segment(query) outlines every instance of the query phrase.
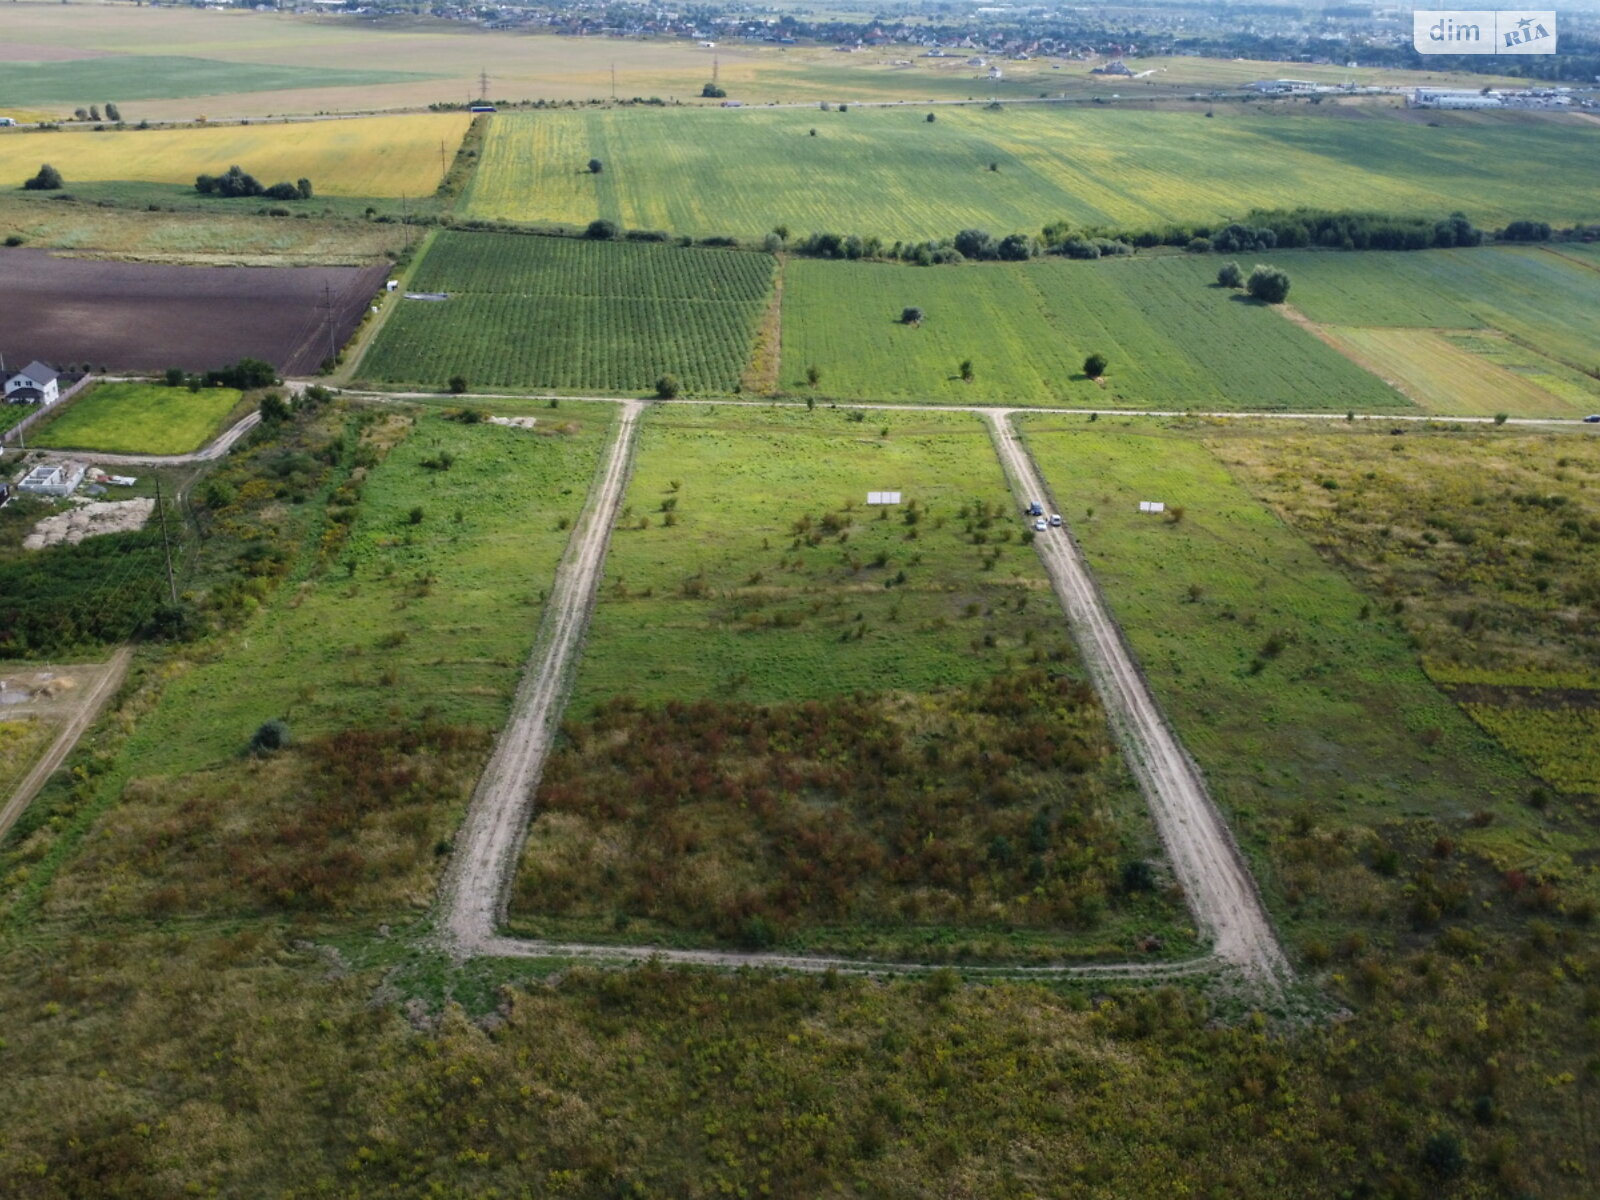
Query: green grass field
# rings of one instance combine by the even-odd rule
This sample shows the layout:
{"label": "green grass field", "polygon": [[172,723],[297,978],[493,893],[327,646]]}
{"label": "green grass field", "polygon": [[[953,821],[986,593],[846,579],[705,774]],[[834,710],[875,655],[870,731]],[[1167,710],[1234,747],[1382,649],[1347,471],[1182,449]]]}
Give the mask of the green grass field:
{"label": "green grass field", "polygon": [[[1276,312],[1212,285],[1217,263],[1204,259],[1169,257],[926,268],[792,259],[785,266],[781,386],[804,391],[805,368],[814,365],[822,372],[817,393],[838,397],[945,402],[1170,409],[1397,410],[1411,407],[1406,399]],[[1105,354],[1110,363],[1104,386],[1083,376],[1083,361],[1091,351]],[[919,327],[898,323],[904,306],[921,306],[926,317]],[[963,383],[957,365],[971,358],[975,379]]]}
{"label": "green grass field", "polygon": [[763,254],[527,236],[441,233],[416,269],[411,290],[450,293],[448,301],[402,301],[355,372],[359,377],[377,382],[441,388],[452,375],[463,374],[472,388],[542,388],[636,392],[648,391],[662,374],[675,374],[686,391],[731,391],[738,385],[771,282],[775,260]]}
{"label": "green grass field", "polygon": [[1293,283],[1289,302],[1313,321],[1334,325],[1424,327],[1460,330],[1489,326],[1572,368],[1591,373],[1600,371],[1600,333],[1594,314],[1600,311],[1600,266],[1585,246],[1501,247],[1483,249],[1361,254],[1273,253],[1272,260],[1290,273]]}
{"label": "green grass field", "polygon": [[[1347,877],[1303,848],[1305,859],[1268,851],[1293,821],[1358,846],[1371,829],[1420,819],[1512,866],[1552,835],[1522,803],[1532,780],[1429,681],[1403,627],[1229,475],[1229,439],[1219,435],[1215,453],[1188,431],[1096,426],[1041,416],[1023,420],[1027,441],[1162,703],[1255,862],[1258,880],[1281,915],[1315,923],[1345,887],[1364,886],[1365,867]],[[1150,498],[1184,510],[1177,522],[1138,512],[1137,502]],[[1271,460],[1270,438],[1250,452]],[[1480,827],[1470,820],[1477,810],[1490,814]]]}
{"label": "green grass field", "polygon": [[[973,682],[1062,643],[1060,621],[1036,556],[1018,537],[1023,529],[981,420],[965,414],[869,412],[858,422],[845,411],[674,405],[650,411],[622,518],[614,538],[573,706],[582,715],[610,696],[629,695],[648,703],[700,696],[761,702],[805,699],[861,689],[918,692]],[[908,525],[905,507],[867,509],[867,492],[898,489],[922,514]],[[976,541],[961,510],[981,503],[991,515]]]}
{"label": "green grass field", "polygon": [[[548,433],[425,416],[368,477],[348,543],[326,573],[274,601],[225,660],[197,667],[176,680],[152,723],[140,774],[187,770],[228,758],[262,721],[281,715],[307,734],[354,726],[373,726],[428,710],[459,724],[494,729],[502,719],[539,619],[540,599],[569,536],[560,521],[577,519],[611,416],[611,407],[569,404],[549,416]],[[447,455],[452,459],[446,470],[423,465]],[[179,725],[186,731],[180,739],[165,734]],[[412,509],[422,509],[422,521],[412,524]]]}
{"label": "green grass field", "polygon": [[244,64],[190,56],[148,55],[41,62],[9,62],[0,83],[0,106],[87,108],[92,103],[101,108],[105,97],[120,105],[125,120],[130,116],[127,103],[153,99],[201,98],[221,94],[263,92],[314,87],[362,87],[427,79],[428,75],[385,70],[316,68],[281,64]]}
{"label": "green grass field", "polygon": [[37,427],[28,439],[38,447],[136,454],[185,454],[198,449],[220,432],[222,421],[238,406],[242,393],[232,388],[204,388],[198,392],[139,382],[97,383],[54,418]]}
{"label": "green grass field", "polygon": [[[629,227],[758,237],[782,223],[798,235],[820,229],[912,240],[952,236],[964,226],[1033,233],[1052,220],[1133,228],[1241,217],[1252,208],[1308,206],[1444,215],[1459,208],[1483,225],[1524,217],[1566,221],[1596,218],[1600,155],[1575,152],[1600,140],[1594,127],[1505,115],[1498,121],[1433,128],[1378,111],[1350,110],[1335,116],[1261,106],[1226,109],[1208,121],[1199,112],[1041,106],[942,108],[931,125],[924,110],[909,106],[826,112],[811,110],[625,110],[501,115],[492,123],[480,170],[467,196],[466,211],[478,217],[582,224],[602,215]],[[606,163],[600,175],[584,170],[591,156]],[[1548,180],[1530,194],[1526,179]]]}

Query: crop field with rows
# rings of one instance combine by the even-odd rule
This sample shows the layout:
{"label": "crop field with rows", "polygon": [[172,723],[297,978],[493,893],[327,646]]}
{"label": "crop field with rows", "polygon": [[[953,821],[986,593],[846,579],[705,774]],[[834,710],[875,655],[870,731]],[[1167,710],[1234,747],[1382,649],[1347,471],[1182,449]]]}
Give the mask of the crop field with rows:
{"label": "crop field with rows", "polygon": [[1487,331],[1450,334],[1430,329],[1395,327],[1323,327],[1323,333],[1354,360],[1394,383],[1429,413],[1488,416],[1502,412],[1529,417],[1578,417],[1600,404],[1600,384]]}
{"label": "crop field with rows", "polygon": [[[819,368],[819,395],[900,400],[1171,409],[1266,409],[1292,411],[1405,410],[1409,401],[1273,310],[1213,285],[1216,263],[1186,256],[1079,263],[1059,261],[930,268],[797,259],[785,264],[782,387],[803,389],[806,367]],[[1083,376],[1083,361],[1090,352],[1103,353],[1110,362],[1103,386]],[[923,308],[924,322],[909,327],[898,320],[907,305]],[[969,358],[974,365],[972,382],[962,381],[957,366]]]}
{"label": "crop field with rows", "polygon": [[1548,248],[1506,246],[1404,253],[1337,254],[1310,252],[1275,253],[1271,259],[1290,273],[1294,285],[1288,302],[1313,321],[1337,326],[1390,326],[1460,330],[1489,327],[1570,368],[1592,374],[1600,369],[1600,258],[1581,245]]}
{"label": "crop field with rows", "polygon": [[448,294],[447,301],[408,300],[393,314],[357,372],[373,381],[440,387],[454,374],[465,375],[471,387],[543,388],[637,392],[649,389],[663,373],[676,375],[686,391],[731,391],[738,383],[772,279],[774,260],[765,254],[525,236],[442,233],[418,266],[413,289]]}
{"label": "crop field with rows", "polygon": [[[466,208],[472,217],[583,224],[604,216],[631,228],[758,237],[781,223],[797,234],[823,230],[914,240],[950,236],[965,226],[983,226],[998,234],[1035,231],[1052,220],[1136,228],[1241,217],[1249,209],[1304,206],[1444,215],[1459,208],[1484,225],[1525,217],[1566,221],[1595,218],[1593,197],[1600,188],[1600,130],[1505,114],[1501,120],[1428,127],[1377,109],[1344,110],[1338,118],[1267,106],[1227,107],[1209,121],[1200,112],[1045,106],[939,108],[930,124],[925,109],[910,106],[851,110],[617,110],[497,115]],[[1522,183],[1535,176],[1542,181],[1536,197]],[[602,159],[604,172],[589,174],[588,159]]]}

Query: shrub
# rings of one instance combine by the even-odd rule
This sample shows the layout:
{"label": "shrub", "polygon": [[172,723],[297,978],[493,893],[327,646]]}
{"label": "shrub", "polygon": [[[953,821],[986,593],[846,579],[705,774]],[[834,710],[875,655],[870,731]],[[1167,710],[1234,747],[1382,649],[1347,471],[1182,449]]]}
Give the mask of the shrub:
{"label": "shrub", "polygon": [[1218,284],[1224,287],[1237,289],[1242,287],[1244,283],[1244,275],[1237,262],[1230,262],[1225,264],[1218,270],[1217,277]]}
{"label": "shrub", "polygon": [[16,247],[24,244],[25,238],[19,234],[11,234],[6,236],[4,243],[6,247]]}
{"label": "shrub", "polygon": [[1265,303],[1276,304],[1284,302],[1290,289],[1290,281],[1288,275],[1278,268],[1258,264],[1252,271],[1247,282],[1247,290],[1252,297]]}
{"label": "shrub", "polygon": [[1087,356],[1083,365],[1084,374],[1091,379],[1096,379],[1103,376],[1108,366],[1108,361],[1103,354],[1096,352]]}
{"label": "shrub", "polygon": [[597,175],[603,171],[603,162],[597,158],[591,158],[587,164],[589,172]]}
{"label": "shrub", "polygon": [[678,396],[681,389],[681,385],[676,377],[669,373],[659,377],[655,384],[655,392],[657,397],[661,399],[672,399]]}
{"label": "shrub", "polygon": [[924,312],[920,307],[908,306],[902,310],[900,320],[902,324],[913,325],[918,325],[924,320]]}
{"label": "shrub", "polygon": [[463,375],[457,374],[451,377],[448,382],[449,393],[458,395],[463,394],[467,391],[468,385],[466,378]]}
{"label": "shrub", "polygon": [[261,724],[251,737],[249,748],[252,753],[258,755],[270,754],[288,746],[290,742],[290,730],[288,724],[280,718],[275,718]]}
{"label": "shrub", "polygon": [[593,221],[586,228],[585,237],[594,240],[614,240],[619,236],[621,231],[617,223],[607,219],[601,218]]}
{"label": "shrub", "polygon": [[43,164],[37,174],[26,181],[23,186],[28,190],[58,190],[63,187],[64,181],[59,171],[49,164]]}

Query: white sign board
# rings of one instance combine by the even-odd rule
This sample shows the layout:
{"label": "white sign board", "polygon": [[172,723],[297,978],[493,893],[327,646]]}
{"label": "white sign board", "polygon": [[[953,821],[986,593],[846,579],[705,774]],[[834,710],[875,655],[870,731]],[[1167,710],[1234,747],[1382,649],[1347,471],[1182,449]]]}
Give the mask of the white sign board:
{"label": "white sign board", "polygon": [[901,503],[901,493],[897,491],[874,491],[867,494],[867,505],[897,505]]}
{"label": "white sign board", "polygon": [[1152,501],[1141,501],[1139,504],[1139,511],[1143,513],[1161,513],[1165,511],[1165,506],[1164,502]]}

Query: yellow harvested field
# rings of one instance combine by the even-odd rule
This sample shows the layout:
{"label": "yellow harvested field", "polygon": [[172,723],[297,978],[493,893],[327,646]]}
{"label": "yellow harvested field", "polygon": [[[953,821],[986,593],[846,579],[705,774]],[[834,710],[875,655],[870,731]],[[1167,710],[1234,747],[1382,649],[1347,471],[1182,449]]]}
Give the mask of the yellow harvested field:
{"label": "yellow harvested field", "polygon": [[200,173],[219,174],[236,163],[266,184],[310,178],[318,194],[337,196],[426,196],[436,189],[470,122],[467,114],[451,113],[173,129],[24,133],[0,135],[0,179],[17,186],[47,161],[61,172],[69,188],[75,182],[124,181],[154,183],[191,183]]}
{"label": "yellow harvested field", "polygon": [[1338,349],[1397,388],[1428,412],[1444,415],[1491,416],[1502,412],[1518,416],[1576,417],[1590,410],[1578,401],[1555,394],[1526,377],[1453,343],[1439,330],[1417,328],[1321,326],[1320,331]]}

